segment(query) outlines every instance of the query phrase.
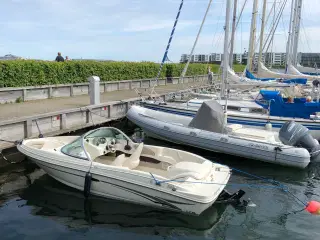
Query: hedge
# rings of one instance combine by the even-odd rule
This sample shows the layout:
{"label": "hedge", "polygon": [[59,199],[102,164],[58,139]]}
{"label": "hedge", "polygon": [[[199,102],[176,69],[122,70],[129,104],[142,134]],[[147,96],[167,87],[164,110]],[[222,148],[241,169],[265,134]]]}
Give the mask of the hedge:
{"label": "hedge", "polygon": [[[0,61],[0,87],[12,87],[35,86],[44,85],[65,84],[86,82],[88,77],[94,75],[99,76],[102,81],[106,81],[127,80],[153,78],[156,76],[159,69],[159,63],[143,62],[138,63],[134,62],[110,62],[88,61],[78,61],[58,62],[46,61],[24,60],[8,60],[6,61]],[[162,70],[161,77],[176,77],[180,75],[183,68],[184,68],[184,64],[165,64]],[[207,64],[190,64],[187,71],[186,76],[195,75],[207,74]],[[213,72],[218,72],[219,66],[217,65],[210,65]],[[243,66],[234,66],[236,72],[243,70]]]}

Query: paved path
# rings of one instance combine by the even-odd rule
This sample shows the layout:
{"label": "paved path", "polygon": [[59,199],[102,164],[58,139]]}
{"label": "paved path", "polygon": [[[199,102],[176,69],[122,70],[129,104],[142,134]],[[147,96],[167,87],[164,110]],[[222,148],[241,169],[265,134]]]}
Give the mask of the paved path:
{"label": "paved path", "polygon": [[[86,106],[90,104],[89,95],[82,95],[78,96],[65,98],[56,98],[40,100],[27,101],[22,103],[0,104],[0,121],[8,120],[16,118],[51,112],[68,109]],[[110,101],[123,100],[131,98],[138,97],[138,96],[134,90],[122,90],[120,91],[106,92],[101,94],[101,102],[106,102]],[[182,84],[169,84],[165,86],[159,86],[154,89],[158,94],[162,94],[181,90],[186,89],[187,86],[199,86],[204,84],[200,82],[194,82],[196,83]],[[144,89],[139,89],[140,92],[142,92],[143,96],[147,96],[149,92]]]}

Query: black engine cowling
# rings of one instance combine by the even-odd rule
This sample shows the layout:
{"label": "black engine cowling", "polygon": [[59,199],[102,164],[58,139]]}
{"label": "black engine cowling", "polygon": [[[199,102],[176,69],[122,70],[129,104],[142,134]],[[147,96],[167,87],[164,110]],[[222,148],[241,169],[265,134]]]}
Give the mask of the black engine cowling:
{"label": "black engine cowling", "polygon": [[317,140],[314,139],[309,132],[309,129],[300,124],[293,121],[288,121],[282,126],[279,132],[279,138],[284,144],[297,147],[302,147],[308,150],[311,156],[311,160],[317,160],[320,156],[320,146]]}

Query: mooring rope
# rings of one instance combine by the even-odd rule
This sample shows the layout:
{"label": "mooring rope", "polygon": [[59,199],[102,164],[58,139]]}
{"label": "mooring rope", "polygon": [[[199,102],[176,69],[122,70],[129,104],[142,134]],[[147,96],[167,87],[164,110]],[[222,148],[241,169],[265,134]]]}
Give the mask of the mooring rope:
{"label": "mooring rope", "polygon": [[243,186],[261,188],[270,188],[283,190],[285,192],[289,194],[296,200],[300,203],[304,205],[305,208],[308,204],[295,195],[290,191],[288,186],[283,184],[278,181],[249,173],[239,169],[228,167],[232,170],[263,181],[270,183],[274,185],[257,184],[239,183],[226,183],[208,182],[194,181],[180,180],[174,179],[162,180],[162,181],[155,178],[155,177],[151,172],[150,174],[156,185],[160,186],[162,182],[163,183],[175,182],[180,183],[204,184],[220,185],[229,186]]}

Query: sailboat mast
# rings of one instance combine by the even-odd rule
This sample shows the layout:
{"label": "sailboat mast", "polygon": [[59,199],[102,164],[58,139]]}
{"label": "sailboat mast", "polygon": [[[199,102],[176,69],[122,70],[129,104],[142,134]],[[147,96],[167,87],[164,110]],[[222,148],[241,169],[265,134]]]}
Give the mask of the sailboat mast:
{"label": "sailboat mast", "polygon": [[236,22],[237,12],[237,8],[238,0],[234,0],[233,18],[232,25],[231,42],[229,58],[229,64],[232,69],[233,61],[233,56],[234,44],[234,40],[236,28]]}
{"label": "sailboat mast", "polygon": [[252,71],[252,64],[254,57],[254,49],[256,33],[256,18],[258,6],[258,0],[254,0],[253,3],[253,9],[251,22],[250,37],[249,45],[248,58],[248,64],[247,62],[248,70],[251,71]]}
{"label": "sailboat mast", "polygon": [[225,28],[224,44],[223,63],[222,79],[221,90],[221,97],[225,97],[225,88],[228,83],[227,77],[229,64],[229,56],[228,52],[229,42],[230,21],[230,14],[231,4],[231,0],[227,0],[226,3],[226,9]]}
{"label": "sailboat mast", "polygon": [[295,42],[296,38],[295,40],[295,35],[297,27],[297,12],[298,0],[295,0],[293,16],[292,27],[291,39],[290,54],[290,60],[291,58],[290,64],[293,64],[294,56],[293,57],[294,49]]}
{"label": "sailboat mast", "polygon": [[265,22],[266,8],[267,4],[267,0],[264,0],[263,3],[262,17],[260,33],[260,38],[259,55],[258,62],[262,62],[262,58],[263,44],[264,32]]}
{"label": "sailboat mast", "polygon": [[[274,56],[273,58],[273,49],[274,39],[274,35],[272,35],[271,41],[271,45],[270,60],[270,66],[268,67],[272,68],[273,60]],[[273,10],[273,14],[272,25],[275,25],[275,21],[276,13],[275,8],[276,10],[276,0],[274,0],[272,8]],[[266,54],[264,55],[267,55],[267,51]]]}
{"label": "sailboat mast", "polygon": [[300,27],[301,16],[302,4],[302,0],[297,0],[296,16],[295,23],[296,31],[294,33],[294,42],[292,56],[292,63],[295,67],[297,64],[297,54],[299,41]]}
{"label": "sailboat mast", "polygon": [[291,50],[292,40],[293,26],[294,16],[295,0],[292,0],[291,11],[289,27],[288,35],[288,39],[286,49],[286,71],[287,73],[287,69],[291,62]]}

